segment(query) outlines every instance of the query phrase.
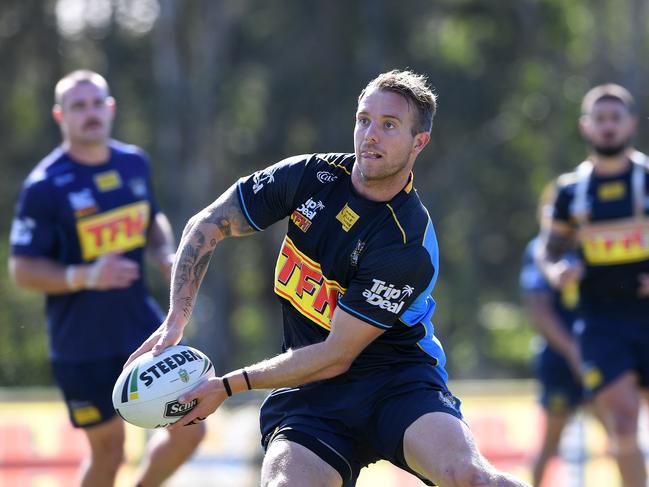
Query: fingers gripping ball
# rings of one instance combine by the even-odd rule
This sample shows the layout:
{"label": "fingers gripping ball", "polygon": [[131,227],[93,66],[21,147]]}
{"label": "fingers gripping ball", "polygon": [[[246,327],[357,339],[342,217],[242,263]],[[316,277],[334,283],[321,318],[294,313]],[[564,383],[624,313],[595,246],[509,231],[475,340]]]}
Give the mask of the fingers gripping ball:
{"label": "fingers gripping ball", "polygon": [[208,357],[194,348],[182,345],[168,347],[159,355],[154,357],[151,352],[143,354],[122,371],[114,387],[112,397],[115,410],[124,420],[139,427],[148,428],[165,427],[173,423],[193,409],[196,405],[196,399],[186,404],[179,403],[177,398],[197,385],[202,379],[215,376],[214,368]]}

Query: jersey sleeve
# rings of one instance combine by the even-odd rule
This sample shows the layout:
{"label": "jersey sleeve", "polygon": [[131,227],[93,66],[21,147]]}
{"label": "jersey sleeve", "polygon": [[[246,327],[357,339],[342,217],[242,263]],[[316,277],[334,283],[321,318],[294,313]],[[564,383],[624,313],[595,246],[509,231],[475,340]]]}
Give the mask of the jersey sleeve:
{"label": "jersey sleeve", "polygon": [[534,249],[532,243],[527,246],[524,256],[519,278],[519,282],[522,293],[528,293],[549,292],[551,289],[545,277],[535,261],[533,253]]}
{"label": "jersey sleeve", "polygon": [[288,216],[295,209],[294,201],[304,174],[307,169],[308,156],[295,156],[281,161],[265,169],[256,172],[249,176],[241,178],[237,184],[238,197],[244,214],[252,228],[260,231]]}
{"label": "jersey sleeve", "polygon": [[553,206],[552,215],[553,219],[567,223],[572,223],[571,211],[570,210],[573,198],[574,190],[567,186],[559,186],[557,194]]}
{"label": "jersey sleeve", "polygon": [[44,180],[36,183],[24,185],[19,196],[16,206],[10,234],[11,254],[17,256],[54,257],[57,244],[57,224],[55,219],[54,208],[48,185]]}
{"label": "jersey sleeve", "polygon": [[367,254],[363,259],[357,274],[338,303],[341,309],[370,324],[383,329],[391,329],[405,313],[422,307],[423,315],[428,311],[431,292],[436,278],[436,271],[429,255],[423,247],[419,248],[383,249]]}

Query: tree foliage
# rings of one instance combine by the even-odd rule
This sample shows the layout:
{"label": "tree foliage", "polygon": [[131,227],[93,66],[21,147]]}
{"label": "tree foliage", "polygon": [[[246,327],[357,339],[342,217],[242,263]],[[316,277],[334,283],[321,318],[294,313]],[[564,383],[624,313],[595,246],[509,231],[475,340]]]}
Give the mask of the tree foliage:
{"label": "tree foliage", "polygon": [[[0,5],[0,86],[4,101],[0,116],[4,176],[1,180],[0,256],[6,260],[10,217],[20,184],[32,166],[60,140],[49,114],[54,83],[69,70],[85,67],[104,73],[118,102],[115,137],[143,146],[153,158],[160,205],[170,215],[178,237],[186,220],[241,176],[290,155],[309,152],[351,151],[356,95],[369,79],[383,70],[408,67],[427,74],[439,95],[439,111],[434,123],[432,143],[417,162],[415,183],[434,220],[441,249],[441,276],[434,295],[438,303],[436,326],[449,358],[451,377],[526,376],[532,330],[518,303],[517,277],[523,245],[536,233],[535,209],[537,194],[549,179],[577,164],[586,152],[577,130],[580,98],[591,85],[609,80],[626,85],[636,96],[640,107],[646,106],[647,69],[641,60],[647,52],[647,1],[604,2],[547,0],[439,0],[359,0],[349,1],[281,0],[4,0]],[[214,358],[220,370],[274,354],[281,342],[281,319],[272,291],[273,264],[283,229],[280,225],[258,236],[224,243],[217,251],[201,292],[190,339]],[[13,289],[5,274],[0,279],[0,384],[47,383],[48,377],[41,297]],[[164,303],[167,289],[153,282],[157,294]],[[647,126],[641,122],[640,149]]]}

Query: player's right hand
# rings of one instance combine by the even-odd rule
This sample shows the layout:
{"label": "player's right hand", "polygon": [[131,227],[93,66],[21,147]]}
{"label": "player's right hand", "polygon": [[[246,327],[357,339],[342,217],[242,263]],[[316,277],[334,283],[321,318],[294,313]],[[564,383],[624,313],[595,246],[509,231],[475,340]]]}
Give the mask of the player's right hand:
{"label": "player's right hand", "polygon": [[124,366],[126,367],[138,357],[147,352],[152,351],[154,356],[159,355],[164,350],[169,347],[179,343],[183,336],[184,326],[177,322],[171,321],[168,316],[163,323],[153,332],[147,340],[130,355]]}
{"label": "player's right hand", "polygon": [[138,263],[119,254],[115,253],[111,253],[99,257],[90,267],[87,271],[86,284],[88,288],[98,290],[105,290],[123,288],[127,288],[140,278],[140,268]]}
{"label": "player's right hand", "polygon": [[556,289],[561,289],[570,283],[578,281],[582,276],[584,272],[583,264],[579,263],[571,262],[563,258],[562,260],[550,265],[547,270],[547,277],[550,285]]}

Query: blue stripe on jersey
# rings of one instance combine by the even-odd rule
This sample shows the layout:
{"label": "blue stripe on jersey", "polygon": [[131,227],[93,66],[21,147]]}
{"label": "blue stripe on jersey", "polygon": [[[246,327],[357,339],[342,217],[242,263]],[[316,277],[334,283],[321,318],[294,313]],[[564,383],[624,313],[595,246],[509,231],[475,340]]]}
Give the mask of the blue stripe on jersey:
{"label": "blue stripe on jersey", "polygon": [[422,245],[428,252],[435,270],[433,277],[425,290],[418,296],[407,310],[401,315],[400,319],[405,325],[412,326],[422,323],[426,331],[426,335],[418,343],[421,349],[431,356],[437,359],[440,365],[444,366],[445,362],[445,355],[439,341],[434,336],[434,326],[431,320],[436,304],[434,300],[430,295],[438,277],[439,260],[438,247],[435,233],[432,222],[429,218]]}
{"label": "blue stripe on jersey", "polygon": [[237,189],[240,203],[246,217],[246,218],[253,228],[258,231],[263,231],[260,227],[256,225],[249,213],[246,207],[246,206],[242,192],[240,183],[237,184]]}
{"label": "blue stripe on jersey", "polygon": [[379,322],[359,312],[340,302],[339,300],[337,305],[347,312],[363,320],[380,328],[385,329],[389,329],[393,327]]}

